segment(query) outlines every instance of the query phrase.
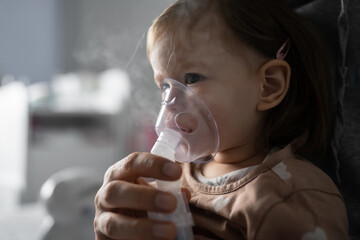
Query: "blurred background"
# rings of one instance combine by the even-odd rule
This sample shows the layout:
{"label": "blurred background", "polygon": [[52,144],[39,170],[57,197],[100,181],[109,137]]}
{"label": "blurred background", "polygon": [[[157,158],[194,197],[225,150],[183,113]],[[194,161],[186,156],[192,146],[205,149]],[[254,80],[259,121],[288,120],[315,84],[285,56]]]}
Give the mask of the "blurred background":
{"label": "blurred background", "polygon": [[173,1],[165,0],[0,0],[0,240],[35,239],[93,239],[92,226],[94,212],[93,205],[93,198],[102,181],[103,176],[107,168],[133,151],[148,151],[156,137],[153,127],[159,107],[159,95],[153,80],[153,74],[146,56],[146,32],[155,17]]}

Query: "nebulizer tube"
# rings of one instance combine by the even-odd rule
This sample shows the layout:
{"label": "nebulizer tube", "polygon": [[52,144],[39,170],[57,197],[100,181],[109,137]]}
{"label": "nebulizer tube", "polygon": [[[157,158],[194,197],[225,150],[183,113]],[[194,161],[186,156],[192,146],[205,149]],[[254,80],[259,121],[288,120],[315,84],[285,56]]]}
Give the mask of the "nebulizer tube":
{"label": "nebulizer tube", "polygon": [[[152,213],[148,214],[151,218],[164,221],[170,221],[176,224],[177,230],[177,239],[187,239],[192,240],[193,238],[192,227],[194,224],[189,208],[186,201],[183,196],[181,190],[181,184],[180,180],[172,181],[168,181],[156,180],[157,185],[158,189],[172,193],[176,198],[177,202],[177,206],[174,212],[170,214]],[[164,157],[174,162],[175,162],[175,154],[176,148],[180,141],[179,136],[176,136],[176,132],[167,131],[161,133],[158,139],[152,148],[151,153]]]}
{"label": "nebulizer tube", "polygon": [[[194,162],[206,162],[212,159],[218,150],[219,144],[219,137],[217,125],[210,111],[203,101],[193,92],[189,88],[175,80],[169,79],[164,79],[161,86],[162,92],[162,106],[158,116],[155,129],[159,136],[150,153],[161,156],[170,160],[185,163]],[[183,195],[181,189],[181,180],[173,181],[168,181],[156,180],[157,186],[161,190],[170,192],[177,198],[177,207],[174,212],[168,214],[162,213],[148,212],[150,218],[162,221],[171,221],[177,226],[177,240],[190,240],[194,239],[192,229],[194,222],[186,199]]]}

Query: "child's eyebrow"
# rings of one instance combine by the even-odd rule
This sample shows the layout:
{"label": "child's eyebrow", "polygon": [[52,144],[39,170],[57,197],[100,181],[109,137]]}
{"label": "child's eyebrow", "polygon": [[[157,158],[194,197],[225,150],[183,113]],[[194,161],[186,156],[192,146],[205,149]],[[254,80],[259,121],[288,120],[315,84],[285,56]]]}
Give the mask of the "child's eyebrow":
{"label": "child's eyebrow", "polygon": [[207,69],[211,69],[212,64],[207,61],[209,60],[191,60],[189,61],[182,61],[180,62],[178,61],[175,67],[176,70],[183,70],[190,69],[195,67],[197,68],[201,68],[207,70]]}

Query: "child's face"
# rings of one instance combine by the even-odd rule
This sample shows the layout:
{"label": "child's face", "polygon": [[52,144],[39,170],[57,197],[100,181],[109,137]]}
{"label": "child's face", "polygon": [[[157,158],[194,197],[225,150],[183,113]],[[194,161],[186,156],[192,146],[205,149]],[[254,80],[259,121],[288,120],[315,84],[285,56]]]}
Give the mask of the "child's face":
{"label": "child's face", "polygon": [[[248,147],[258,141],[262,124],[263,114],[256,110],[260,89],[260,83],[257,77],[257,67],[251,67],[259,58],[254,52],[242,46],[240,50],[232,51],[230,45],[225,42],[221,36],[225,32],[222,25],[216,22],[211,23],[211,31],[207,31],[209,22],[204,18],[197,25],[191,33],[183,33],[186,35],[180,35],[173,44],[174,48],[172,50],[165,39],[158,40],[150,53],[150,61],[154,71],[155,82],[159,87],[163,78],[172,78],[186,85],[202,99],[211,111],[218,125],[220,136],[220,152],[241,147]],[[176,30],[181,32],[181,27]]]}

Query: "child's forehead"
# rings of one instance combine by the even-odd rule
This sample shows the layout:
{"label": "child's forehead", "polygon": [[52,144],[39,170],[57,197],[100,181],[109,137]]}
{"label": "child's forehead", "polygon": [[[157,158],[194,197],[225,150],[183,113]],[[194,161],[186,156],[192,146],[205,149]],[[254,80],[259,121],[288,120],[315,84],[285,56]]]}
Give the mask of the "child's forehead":
{"label": "child's forehead", "polygon": [[176,38],[162,38],[157,40],[154,45],[150,54],[150,60],[153,64],[155,62],[160,65],[169,67],[173,65],[177,65],[178,67],[186,65],[190,65],[193,63],[200,63],[213,62],[222,57],[226,55],[230,55],[230,53],[226,47],[226,44],[222,40],[217,38],[211,37],[212,35],[208,33],[202,34],[195,34],[197,35],[187,34],[182,35],[177,34]]}
{"label": "child's forehead", "polygon": [[220,54],[233,53],[242,48],[241,44],[228,30],[225,24],[217,15],[209,14],[205,14],[204,16],[200,17],[196,23],[178,21],[172,22],[168,29],[159,37],[153,42],[151,52],[157,51],[170,56],[176,53],[178,55],[184,55],[190,52],[192,54],[204,54],[209,55],[212,53]]}
{"label": "child's forehead", "polygon": [[156,65],[168,68],[174,65],[179,65],[185,62],[192,62],[198,59],[215,59],[214,62],[226,55],[231,55],[231,60],[242,61],[249,56],[248,51],[250,51],[247,46],[243,44],[239,37],[234,34],[217,9],[211,8],[199,15],[180,15],[183,17],[175,16],[164,18],[155,24],[154,28],[150,28],[148,36],[148,52],[152,66]]}
{"label": "child's forehead", "polygon": [[259,64],[264,60],[256,53],[241,43],[240,41],[228,40],[229,38],[224,36],[221,31],[217,32],[215,28],[208,29],[204,28],[200,28],[199,31],[190,31],[186,29],[179,30],[175,35],[170,37],[165,35],[155,41],[149,55],[151,64],[155,73],[162,72],[170,72],[175,73],[184,69],[195,69],[210,70],[216,67],[221,67],[225,68],[230,63],[236,62],[248,67],[253,70],[257,68]]}
{"label": "child's forehead", "polygon": [[[229,30],[224,20],[214,11],[209,11],[208,13],[194,19],[184,20],[185,21],[178,20],[175,26],[171,26],[176,28],[175,37],[182,41],[187,40],[183,38],[186,38],[192,41],[192,39],[205,41],[205,42],[209,41],[213,41],[217,42],[220,41],[224,41],[226,37],[229,37]],[[234,40],[234,37],[231,39]]]}

